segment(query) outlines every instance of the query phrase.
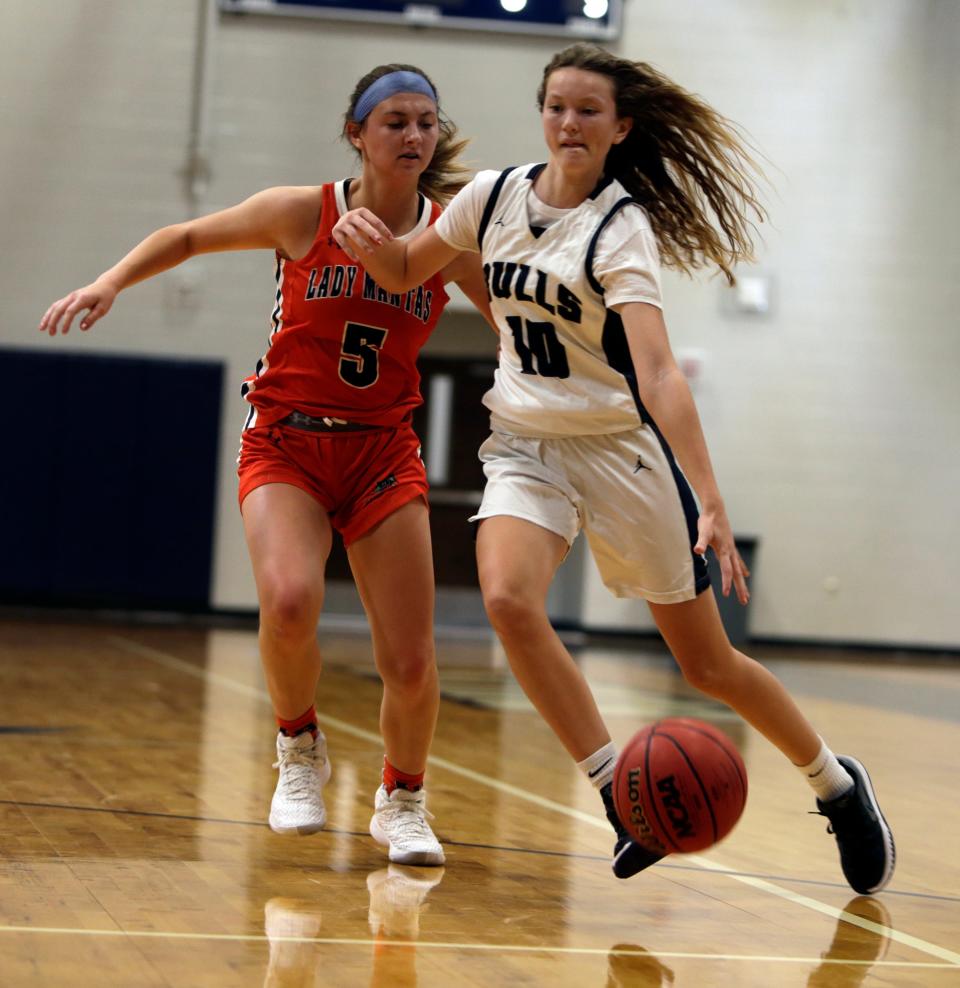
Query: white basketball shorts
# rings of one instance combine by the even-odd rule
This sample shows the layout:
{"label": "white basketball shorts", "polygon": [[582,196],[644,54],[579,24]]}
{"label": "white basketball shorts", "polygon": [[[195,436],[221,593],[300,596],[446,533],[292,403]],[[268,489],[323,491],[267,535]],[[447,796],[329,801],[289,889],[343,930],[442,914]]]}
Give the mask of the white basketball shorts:
{"label": "white basketball shorts", "polygon": [[571,545],[582,527],[605,586],[617,597],[642,598],[655,603],[674,603],[691,599],[711,585],[704,560],[691,551],[697,540],[698,512],[693,493],[665,443],[653,427],[645,425],[633,430],[611,434],[544,439],[493,433],[478,451],[487,480],[480,508],[470,521],[505,515],[527,520],[561,536]]}

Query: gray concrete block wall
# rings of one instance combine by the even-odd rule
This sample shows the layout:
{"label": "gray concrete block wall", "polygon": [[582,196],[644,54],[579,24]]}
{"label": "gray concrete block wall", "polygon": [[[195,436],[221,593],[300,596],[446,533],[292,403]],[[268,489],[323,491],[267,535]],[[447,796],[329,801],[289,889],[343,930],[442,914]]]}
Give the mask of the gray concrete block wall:
{"label": "gray concrete block wall", "polygon": [[[960,158],[960,7],[949,0],[731,0],[723,5],[696,0],[628,2],[620,52],[654,63],[742,125],[766,158],[770,214],[758,263],[774,283],[774,310],[768,319],[732,315],[719,280],[666,277],[667,316],[676,349],[695,348],[706,356],[695,392],[734,526],[760,538],[752,629],[757,634],[956,646],[960,635],[950,571],[960,543],[952,502],[960,479],[960,404],[952,378],[960,360],[957,162]],[[0,217],[5,259],[0,274],[2,345],[50,346],[219,357],[226,365],[214,604],[225,608],[256,606],[235,499],[234,459],[244,408],[237,389],[264,349],[273,294],[273,261],[266,253],[208,256],[127,292],[91,334],[44,341],[33,327],[53,297],[90,280],[149,231],[190,213],[180,171],[186,158],[197,10],[195,0],[5,0],[0,11]],[[439,86],[447,111],[473,139],[468,157],[477,168],[539,159],[543,152],[533,93],[556,41],[445,31],[412,31],[300,20],[223,17],[215,40],[209,104],[210,182],[198,206],[205,211],[229,205],[268,185],[317,183],[350,172],[353,159],[337,138],[346,97],[359,76],[378,62],[400,60],[424,65]],[[644,626],[643,607],[612,600],[586,568],[583,620],[598,626]],[[454,315],[430,345],[446,352],[489,353],[488,330],[471,315]]]}

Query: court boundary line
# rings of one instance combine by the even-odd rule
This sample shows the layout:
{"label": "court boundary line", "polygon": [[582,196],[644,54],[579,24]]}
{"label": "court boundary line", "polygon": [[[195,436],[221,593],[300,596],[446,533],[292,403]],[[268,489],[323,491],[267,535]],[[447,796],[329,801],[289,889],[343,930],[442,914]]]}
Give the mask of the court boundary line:
{"label": "court boundary line", "polygon": [[[189,814],[143,810],[122,806],[88,806],[77,804],[33,801],[12,799],[0,799],[0,806],[11,806],[29,809],[63,810],[70,812],[84,812],[147,818],[161,820],[270,829],[267,820],[244,820]],[[521,854],[561,858],[573,862],[608,862],[610,857],[606,854],[571,851],[560,851],[528,846],[496,844],[447,839],[442,842],[449,847],[485,850],[505,854]],[[799,878],[795,876],[769,875],[745,872],[740,869],[718,866],[720,873],[764,880],[848,891],[850,887],[845,884]],[[960,903],[960,897],[886,889],[883,895],[900,898],[910,898],[931,902]],[[680,856],[675,860],[667,859],[657,864],[660,869],[697,872],[702,870],[701,866],[679,864]],[[369,830],[353,831],[325,825],[322,834],[368,838]]]}
{"label": "court boundary line", "polygon": [[429,949],[508,953],[634,957],[641,958],[810,964],[827,964],[846,967],[930,969],[953,969],[955,965],[948,962],[880,960],[775,955],[719,954],[704,952],[651,951],[610,948],[512,944],[429,941],[374,938],[270,936],[263,934],[234,934],[152,930],[99,929],[62,927],[35,927],[12,925],[0,925],[0,933],[50,935],[95,936],[223,942],[280,943],[369,947],[406,947],[412,949]]}
{"label": "court boundary line", "polygon": [[[762,879],[735,873],[700,854],[685,854],[686,861],[709,872],[720,874],[797,905],[858,927],[947,962],[950,967],[960,966],[960,953],[892,928],[871,921]],[[606,820],[554,801],[431,754],[428,759],[429,765],[449,771],[476,783],[605,831],[610,827]],[[257,700],[270,704],[269,696],[265,690],[199,667],[160,650],[121,635],[109,634],[105,638],[125,650],[199,679],[213,682]],[[319,712],[316,719],[326,726],[379,746],[383,743],[380,735]]]}

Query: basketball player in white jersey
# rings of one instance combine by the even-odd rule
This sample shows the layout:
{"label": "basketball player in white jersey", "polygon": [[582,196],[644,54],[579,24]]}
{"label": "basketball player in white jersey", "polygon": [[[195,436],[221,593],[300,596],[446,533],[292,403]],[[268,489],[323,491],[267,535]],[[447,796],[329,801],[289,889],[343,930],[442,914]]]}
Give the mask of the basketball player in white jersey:
{"label": "basketball player in white jersey", "polygon": [[747,571],[738,554],[688,384],[673,359],[661,310],[659,260],[682,270],[715,264],[733,283],[732,266],[752,256],[751,221],[765,218],[750,177],[751,162],[730,124],[715,111],[645,64],[626,61],[592,45],[577,44],[556,55],[545,70],[538,97],[549,158],[545,163],[480,174],[458,194],[436,225],[410,241],[399,244],[368,210],[343,215],[333,233],[389,291],[402,291],[466,251],[479,251],[501,340],[500,368],[486,400],[493,433],[480,450],[488,480],[479,512],[478,566],[486,610],[522,688],[599,791],[617,835],[612,870],[625,878],[657,861],[663,852],[631,841],[614,813],[610,786],[616,753],[587,683],[549,623],[545,603],[550,582],[578,532],[583,528],[605,585],[617,596],[644,598],[688,683],[728,704],[782,751],[805,775],[837,838],[844,874],[856,892],[871,893],[884,887],[894,871],[894,843],[863,765],[829,750],[779,681],[767,669],[731,646],[721,622],[703,557],[711,545],[719,562],[722,592],[748,602]]}

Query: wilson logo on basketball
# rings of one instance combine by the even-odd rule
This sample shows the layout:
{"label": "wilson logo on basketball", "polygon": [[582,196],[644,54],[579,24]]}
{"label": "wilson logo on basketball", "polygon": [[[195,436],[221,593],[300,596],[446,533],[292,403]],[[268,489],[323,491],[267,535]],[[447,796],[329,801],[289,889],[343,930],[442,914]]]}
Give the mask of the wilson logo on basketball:
{"label": "wilson logo on basketball", "polygon": [[690,816],[683,802],[674,777],[670,775],[657,781],[657,788],[661,796],[661,802],[666,811],[675,835],[680,838],[694,836],[694,831],[691,823]]}
{"label": "wilson logo on basketball", "polygon": [[630,828],[638,842],[643,846],[663,854],[667,853],[667,849],[655,835],[645,815],[641,800],[641,773],[639,769],[633,769],[629,771]]}

